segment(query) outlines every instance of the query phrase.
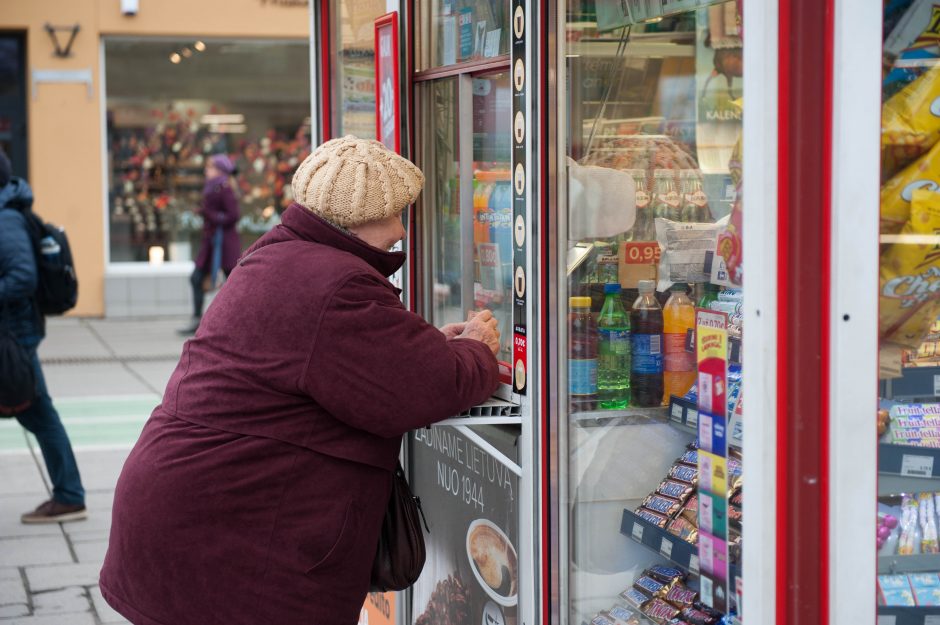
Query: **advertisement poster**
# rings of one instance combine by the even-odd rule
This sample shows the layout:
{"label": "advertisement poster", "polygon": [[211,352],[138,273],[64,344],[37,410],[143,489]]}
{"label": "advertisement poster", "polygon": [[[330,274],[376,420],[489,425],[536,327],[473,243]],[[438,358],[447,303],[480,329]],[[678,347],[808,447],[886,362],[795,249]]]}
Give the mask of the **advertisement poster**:
{"label": "advertisement poster", "polygon": [[[416,495],[420,497],[431,531],[426,535],[427,561],[422,575],[413,587],[413,625],[518,625],[518,477],[495,458],[454,428],[437,426],[416,431],[410,437],[410,483]],[[482,426],[475,428],[491,445],[514,461],[518,460],[517,435],[500,426]]]}
{"label": "advertisement poster", "polygon": [[696,138],[700,167],[704,173],[728,173],[728,167],[742,123],[741,99],[743,91],[743,43],[740,18],[736,4],[729,2],[698,10],[696,34]]}
{"label": "advertisement poster", "polygon": [[398,16],[397,12],[391,12],[375,20],[376,78],[375,84],[377,105],[376,112],[376,138],[390,149],[400,153],[400,110],[399,89]]}

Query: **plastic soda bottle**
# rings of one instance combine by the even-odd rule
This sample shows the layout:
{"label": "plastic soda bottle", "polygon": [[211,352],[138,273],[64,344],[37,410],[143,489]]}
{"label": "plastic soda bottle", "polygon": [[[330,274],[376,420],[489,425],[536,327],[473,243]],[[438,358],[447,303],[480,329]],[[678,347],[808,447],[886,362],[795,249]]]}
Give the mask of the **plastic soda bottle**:
{"label": "plastic soda bottle", "polygon": [[684,396],[695,382],[697,376],[695,354],[686,350],[686,343],[689,332],[695,328],[695,308],[688,294],[688,285],[678,284],[670,288],[671,294],[663,309],[664,353],[664,392],[663,403],[668,404],[671,395]]}
{"label": "plastic soda bottle", "polygon": [[634,406],[647,407],[661,406],[663,398],[663,356],[662,349],[663,327],[663,313],[659,303],[655,296],[655,281],[642,279],[639,283],[639,296],[633,305],[631,312],[632,363],[631,370],[631,389]]}
{"label": "plastic soda bottle", "polygon": [[598,392],[599,408],[607,410],[615,410],[628,408],[630,400],[631,353],[630,336],[630,319],[623,307],[620,296],[621,287],[619,283],[609,283],[605,285],[605,300],[597,321],[598,335]]}
{"label": "plastic soda bottle", "polygon": [[708,309],[712,303],[718,300],[718,295],[720,288],[716,285],[709,283],[705,285],[705,291],[698,303],[698,308]]}
{"label": "plastic soda bottle", "polygon": [[591,312],[591,297],[575,297],[569,299],[570,312],[569,317],[569,393],[572,411],[590,411],[596,408],[598,386],[597,385],[597,328]]}

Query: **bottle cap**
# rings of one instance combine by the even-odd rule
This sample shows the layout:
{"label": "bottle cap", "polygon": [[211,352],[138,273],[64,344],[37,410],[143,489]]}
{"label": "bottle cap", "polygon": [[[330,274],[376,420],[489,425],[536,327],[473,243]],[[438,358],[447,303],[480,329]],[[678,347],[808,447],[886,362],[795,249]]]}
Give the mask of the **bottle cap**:
{"label": "bottle cap", "polygon": [[609,283],[604,285],[604,291],[605,295],[608,294],[619,294],[621,291],[621,285],[618,283]]}
{"label": "bottle cap", "polygon": [[574,296],[569,298],[569,304],[571,308],[589,308],[592,302],[591,297],[581,296]]}
{"label": "bottle cap", "polygon": [[651,280],[640,280],[638,284],[638,289],[640,293],[652,293],[655,289],[655,281]]}

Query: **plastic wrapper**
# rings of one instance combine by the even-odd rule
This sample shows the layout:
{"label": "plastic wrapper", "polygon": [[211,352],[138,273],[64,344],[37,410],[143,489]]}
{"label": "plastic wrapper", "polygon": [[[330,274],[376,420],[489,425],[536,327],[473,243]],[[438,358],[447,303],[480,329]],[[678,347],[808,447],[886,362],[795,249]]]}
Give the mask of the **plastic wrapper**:
{"label": "plastic wrapper", "polygon": [[727,217],[716,223],[684,223],[657,217],[655,221],[656,234],[661,250],[658,290],[665,291],[675,283],[708,283],[711,278],[711,266],[718,243],[718,235],[727,223]]}
{"label": "plastic wrapper", "polygon": [[665,528],[665,527],[669,520],[670,519],[666,516],[641,507],[635,511],[635,515],[660,528]]}
{"label": "plastic wrapper", "polygon": [[678,584],[670,589],[667,593],[665,599],[674,605],[682,607],[691,607],[698,598],[698,593],[682,585]]}
{"label": "plastic wrapper", "polygon": [[910,221],[913,197],[916,190],[937,191],[940,187],[940,141],[925,154],[898,173],[882,186],[880,195],[881,207],[881,234],[897,233]]}
{"label": "plastic wrapper", "polygon": [[669,585],[685,579],[686,575],[682,570],[674,567],[659,565],[655,565],[644,571],[644,575],[648,576],[662,583]]}
{"label": "plastic wrapper", "polygon": [[[880,275],[879,335],[881,340],[907,349],[917,349],[928,332],[932,323],[940,313],[940,252],[934,240],[940,230],[940,194],[923,190],[913,191],[910,220],[901,235],[913,239],[909,242],[897,242],[882,255]],[[940,172],[940,153],[937,154],[938,172]],[[937,152],[936,146],[930,153]]]}
{"label": "plastic wrapper", "polygon": [[672,479],[696,486],[698,482],[698,469],[682,464],[677,464],[672,467],[669,472],[669,477]]}
{"label": "plastic wrapper", "polygon": [[677,518],[670,522],[666,530],[671,534],[691,544],[696,544],[698,535],[698,527],[692,522],[684,518]]}
{"label": "plastic wrapper", "polygon": [[620,594],[620,598],[624,600],[629,606],[639,610],[651,599],[651,596],[635,588],[631,587]]}
{"label": "plastic wrapper", "polygon": [[884,104],[882,112],[882,174],[885,179],[889,178],[918,157],[928,151],[940,138],[940,67],[933,67],[892,97]]}
{"label": "plastic wrapper", "polygon": [[656,580],[647,575],[643,575],[634,582],[633,587],[638,590],[648,595],[652,598],[665,596],[669,589],[670,585]]}
{"label": "plastic wrapper", "polygon": [[938,535],[936,515],[933,496],[931,493],[922,493],[918,495],[919,511],[919,521],[921,528],[922,539],[921,542],[921,553],[930,554],[935,554],[940,553],[940,543],[938,543]]}
{"label": "plastic wrapper", "polygon": [[696,490],[689,484],[675,480],[667,479],[662,482],[657,489],[657,493],[680,501],[684,503],[692,493]]}
{"label": "plastic wrapper", "polygon": [[680,517],[692,523],[697,523],[698,519],[698,511],[699,507],[698,502],[698,495],[694,494],[689,499],[680,512]]}

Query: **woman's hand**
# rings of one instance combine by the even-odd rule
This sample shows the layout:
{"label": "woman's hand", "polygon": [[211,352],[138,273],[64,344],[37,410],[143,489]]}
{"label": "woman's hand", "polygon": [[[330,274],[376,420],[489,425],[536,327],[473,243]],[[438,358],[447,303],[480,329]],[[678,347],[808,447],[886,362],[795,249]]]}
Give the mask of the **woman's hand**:
{"label": "woman's hand", "polygon": [[465,323],[464,331],[454,338],[461,339],[472,339],[480,341],[487,345],[495,355],[499,352],[500,346],[500,333],[498,329],[498,323],[491,311],[487,310],[482,311],[471,315],[469,321]]}
{"label": "woman's hand", "polygon": [[459,323],[452,323],[444,326],[439,329],[448,341],[449,340],[455,338],[465,331],[466,322],[461,322]]}

